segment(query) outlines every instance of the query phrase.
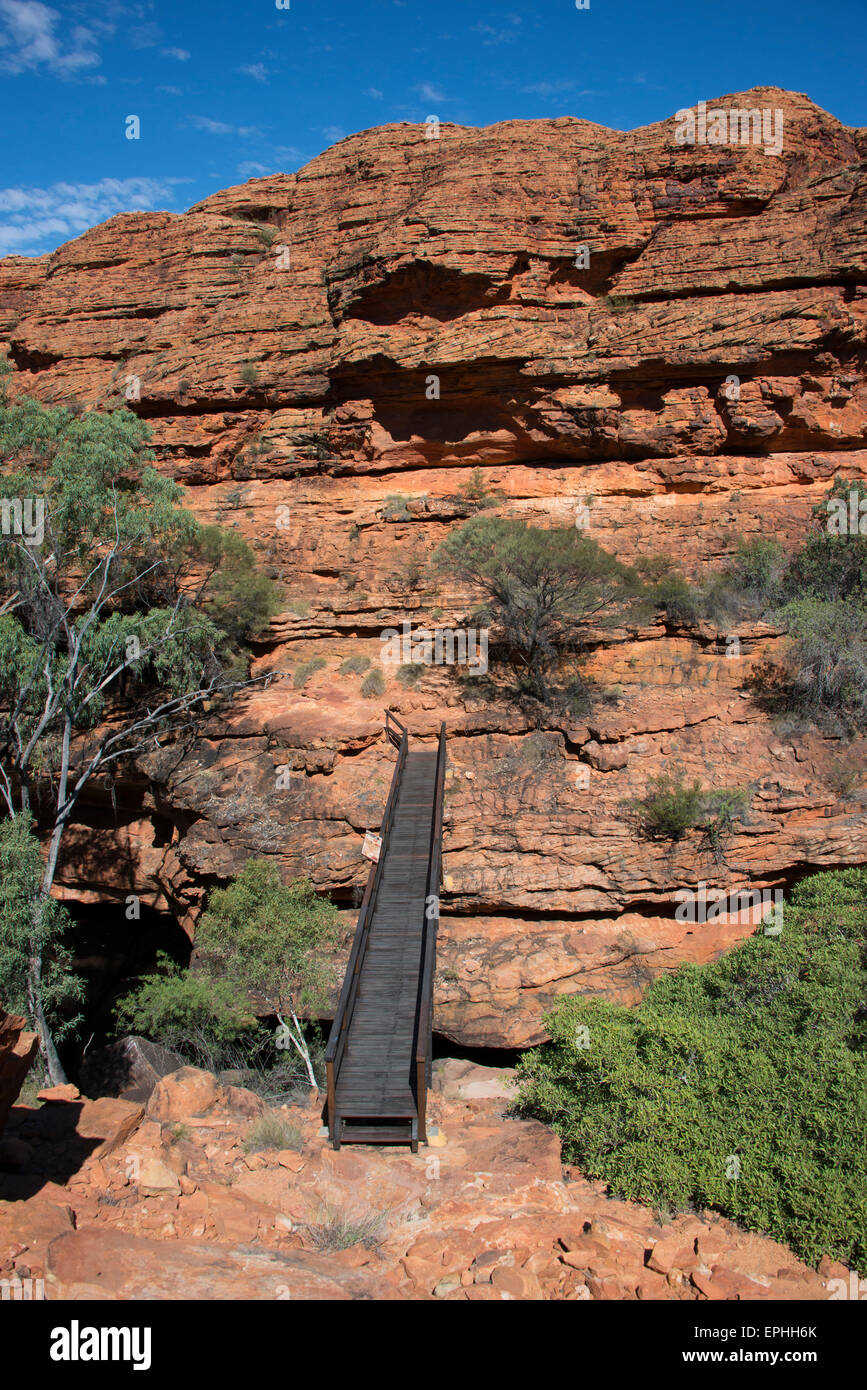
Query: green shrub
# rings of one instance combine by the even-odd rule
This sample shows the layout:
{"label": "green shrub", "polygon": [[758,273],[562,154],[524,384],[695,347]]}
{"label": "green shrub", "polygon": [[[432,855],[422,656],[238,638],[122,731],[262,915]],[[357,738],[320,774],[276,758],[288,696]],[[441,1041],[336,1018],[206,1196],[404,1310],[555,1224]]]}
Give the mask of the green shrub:
{"label": "green shrub", "polygon": [[362,674],[367,671],[371,664],[370,658],[362,655],[357,655],[345,659],[341,663],[339,669],[339,674]]}
{"label": "green shrub", "polygon": [[780,936],[755,935],[711,965],[687,965],[654,981],[636,1009],[573,996],[560,1002],[546,1022],[553,1041],[521,1058],[518,1112],[548,1122],[562,1138],[565,1160],[579,1166],[585,1178],[605,1180],[612,1194],[667,1210],[712,1207],[746,1227],[788,1244],[800,1257],[814,1265],[824,1254],[867,1270],[867,1162],[863,1138],[867,1125],[867,964],[863,945],[867,928],[867,869],[854,868],[817,875],[797,886],[786,905]]}
{"label": "green shrub", "polygon": [[121,1000],[116,1007],[116,1016],[121,1030],[136,1034],[140,1034],[159,1042],[170,1050],[179,1050],[187,1039],[198,1032],[221,1044],[235,1040],[256,1024],[255,1017],[247,1003],[225,979],[212,980],[185,970],[164,953],[159,953],[157,971]]}
{"label": "green shrub", "polygon": [[259,374],[255,365],[248,362],[242,365],[240,371],[240,378],[243,384],[250,386],[256,385],[259,380]]}
{"label": "green shrub", "polygon": [[293,684],[296,689],[303,688],[312,675],[326,666],[327,663],[324,657],[316,656],[300,664],[296,669],[293,676]]}
{"label": "green shrub", "polygon": [[542,704],[551,703],[554,693],[551,682],[565,649],[580,650],[592,631],[623,619],[641,588],[637,575],[575,527],[537,528],[517,519],[478,515],[449,534],[436,552],[436,562],[442,571],[468,585],[485,606],[478,612],[490,614],[490,622],[502,631],[506,657],[520,686]]}
{"label": "green shrub", "polygon": [[378,696],[384,693],[386,686],[384,678],[381,672],[377,669],[373,669],[366,675],[361,687],[361,694],[368,698]]}
{"label": "green shrub", "polygon": [[[313,1048],[302,1023],[303,1016],[317,1018],[333,983],[333,951],[338,935],[337,912],[330,903],[318,897],[309,881],[299,878],[285,885],[275,863],[265,859],[249,859],[229,887],[212,889],[197,928],[195,969],[183,969],[161,955],[157,974],[146,979],[117,1005],[116,1014],[122,1027],[142,1033],[187,1058],[200,1057],[209,1070],[251,1068],[262,1080],[261,1094],[292,1088],[294,1073],[284,1060],[291,1054],[301,1058],[309,1083],[314,1085]],[[281,1033],[260,1027],[249,1000],[255,1000],[260,1012],[277,1015]]]}
{"label": "green shrub", "polygon": [[411,515],[407,505],[409,499],[403,494],[389,495],[384,499],[382,511],[383,519],[387,521],[411,520]]}
{"label": "green shrub", "polygon": [[497,490],[491,489],[486,482],[481,468],[477,466],[473,469],[469,479],[458,488],[457,496],[466,508],[476,511],[488,507],[501,498],[502,494]]}
{"label": "green shrub", "polygon": [[867,724],[867,612],[861,598],[826,600],[809,597],[785,605],[781,615],[788,629],[789,638],[788,657],[789,691],[793,707],[810,710],[818,715],[825,711],[840,715],[847,727],[858,728]]}
{"label": "green shrub", "polygon": [[651,839],[677,841],[690,829],[697,828],[702,830],[708,845],[718,859],[722,854],[724,844],[736,821],[744,819],[749,805],[749,794],[741,788],[703,790],[697,779],[688,785],[681,776],[666,772],[650,779],[645,795],[628,803],[628,808],[635,814],[642,834]]}
{"label": "green shrub", "polygon": [[849,534],[847,514],[847,531],[841,534],[831,523],[834,504],[842,502],[848,514],[850,493],[854,494],[858,504],[867,496],[867,485],[860,480],[837,477],[827,497],[813,509],[811,530],[804,544],[792,559],[784,579],[785,596],[790,602],[809,597],[828,602],[841,599],[867,598],[867,534]]}
{"label": "green shrub", "polygon": [[677,840],[698,823],[702,812],[703,796],[698,779],[688,786],[681,778],[667,772],[651,779],[645,796],[632,802],[632,808],[636,812],[642,832],[649,838],[658,839]]}
{"label": "green shrub", "polygon": [[400,684],[407,688],[411,688],[418,684],[419,681],[427,669],[424,663],[409,663],[399,667],[396,673],[396,678]]}
{"label": "green shrub", "polygon": [[762,611],[773,609],[782,597],[786,558],[782,545],[775,539],[759,539],[749,541],[742,539],[739,543],[728,574],[736,590],[753,599]]}

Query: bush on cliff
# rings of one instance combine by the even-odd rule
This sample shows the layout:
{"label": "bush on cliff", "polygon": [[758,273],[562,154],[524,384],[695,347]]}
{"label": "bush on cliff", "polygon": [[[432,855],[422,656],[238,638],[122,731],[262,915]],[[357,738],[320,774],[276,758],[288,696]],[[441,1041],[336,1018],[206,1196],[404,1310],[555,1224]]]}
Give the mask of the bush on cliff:
{"label": "bush on cliff", "polygon": [[540,529],[519,520],[480,515],[450,533],[435,554],[440,569],[468,584],[478,595],[483,609],[474,617],[499,629],[507,660],[521,688],[545,704],[551,701],[553,675],[565,650],[579,650],[593,629],[612,623],[635,598],[641,586],[636,574],[575,527]]}
{"label": "bush on cliff", "polygon": [[867,1271],[867,1160],[863,1142],[867,1124],[867,958],[867,869],[854,868],[817,875],[798,885],[786,905],[781,936],[756,935],[711,965],[687,966],[654,981],[636,1009],[575,997],[562,1000],[546,1021],[553,1041],[522,1058],[519,1111],[549,1123],[562,1136],[565,1157],[589,1177],[605,1180],[614,1194],[666,1209],[713,1207],[745,1226],[783,1241],[810,1263],[827,1253]]}
{"label": "bush on cliff", "polygon": [[800,548],[788,559],[776,538],[742,540],[725,570],[709,572],[693,584],[686,580],[669,557],[640,557],[635,566],[644,579],[649,602],[676,623],[695,624],[704,620],[731,627],[744,620],[766,619],[785,629],[789,637],[782,661],[759,663],[750,675],[749,686],[756,699],[774,713],[794,713],[848,735],[867,726],[867,484],[838,476],[827,496],[814,507],[810,528]]}
{"label": "bush on cliff", "polygon": [[651,778],[644,796],[626,804],[634,817],[642,835],[649,839],[677,841],[692,828],[700,829],[707,844],[719,861],[723,859],[724,842],[733,829],[735,822],[744,819],[748,811],[750,798],[747,790],[742,788],[703,789],[697,779],[690,784],[685,781],[681,773],[661,773]]}

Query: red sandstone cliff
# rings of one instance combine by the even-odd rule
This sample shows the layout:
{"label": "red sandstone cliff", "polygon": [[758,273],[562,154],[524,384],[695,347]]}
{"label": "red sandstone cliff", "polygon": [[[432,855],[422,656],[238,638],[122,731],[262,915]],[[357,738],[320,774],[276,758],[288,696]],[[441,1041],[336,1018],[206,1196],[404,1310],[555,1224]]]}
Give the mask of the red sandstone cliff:
{"label": "red sandstone cliff", "polygon": [[[139,378],[138,411],[152,422],[160,467],[186,485],[197,516],[241,528],[288,593],[259,665],[283,670],[318,655],[327,663],[301,688],[278,682],[238,702],[229,732],[203,740],[180,768],[155,760],[118,793],[118,818],[95,788],[69,846],[61,881],[70,898],[117,901],[134,890],[193,927],[205,884],[262,852],[349,900],[364,877],[360,832],[379,821],[392,765],[380,719],[388,703],[423,737],[446,718],[449,740],[445,866],[449,899],[441,936],[438,1027],[467,1044],[523,1044],[541,1037],[541,1007],[559,992],[579,990],[632,999],[650,975],[683,959],[707,959],[745,928],[676,924],[675,889],[721,872],[689,837],[674,849],[638,844],[621,808],[665,764],[712,785],[752,784],[752,818],[730,844],[728,882],[776,885],[798,871],[867,860],[865,748],[771,725],[742,689],[748,668],[780,639],[766,628],[739,628],[742,658],[727,661],[719,633],[685,636],[658,624],[619,636],[593,658],[593,673],[621,694],[586,721],[535,733],[514,709],[464,695],[451,673],[433,669],[409,692],[388,671],[385,696],[362,698],[360,676],[338,671],[347,655],[378,657],[383,627],[459,620],[467,597],[450,585],[412,587],[406,567],[427,555],[465,511],[457,492],[477,465],[509,514],[562,524],[590,494],[590,535],[624,559],[665,551],[693,570],[723,557],[739,533],[796,541],[835,473],[867,477],[865,131],[848,129],[803,96],[760,88],[721,105],[782,108],[786,133],[779,157],[751,147],[677,145],[674,119],[623,134],[576,119],[507,122],[481,130],[444,125],[436,142],[418,125],[394,125],[347,138],[294,175],[276,175],[218,193],[184,214],[122,214],[43,258],[0,261],[0,342],[16,368],[15,386],[45,399],[111,406]],[[296,770],[288,790],[276,789],[277,767]],[[590,247],[589,269],[575,267],[579,245]],[[725,392],[730,375],[741,381],[738,401]]]}

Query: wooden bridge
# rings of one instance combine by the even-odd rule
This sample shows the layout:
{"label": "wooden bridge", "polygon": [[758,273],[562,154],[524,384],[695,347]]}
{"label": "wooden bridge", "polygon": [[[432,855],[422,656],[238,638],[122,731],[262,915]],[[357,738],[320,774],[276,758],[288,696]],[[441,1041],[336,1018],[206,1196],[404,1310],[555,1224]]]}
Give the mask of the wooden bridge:
{"label": "wooden bridge", "polygon": [[410,1143],[414,1152],[427,1141],[426,1102],[431,1073],[433,988],[442,858],[441,849],[445,756],[445,724],[441,726],[436,749],[409,751],[407,729],[386,711],[386,735],[399,751],[382,824],[379,860],[370,870],[347,969],[326,1052],[329,1133],[335,1150],[343,1143]]}

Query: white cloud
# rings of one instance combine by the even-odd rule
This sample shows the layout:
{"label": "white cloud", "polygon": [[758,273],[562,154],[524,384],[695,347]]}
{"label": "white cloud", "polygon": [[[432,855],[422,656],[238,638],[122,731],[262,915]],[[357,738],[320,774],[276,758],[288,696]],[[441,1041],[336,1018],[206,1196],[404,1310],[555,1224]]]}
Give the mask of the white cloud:
{"label": "white cloud", "polygon": [[265,176],[273,172],[271,168],[254,161],[246,161],[241,163],[237,167],[237,172],[242,178],[246,179]]}
{"label": "white cloud", "polygon": [[106,178],[92,184],[59,182],[47,187],[19,186],[0,188],[0,256],[11,254],[39,255],[76,236],[120,212],[136,210],[150,210],[170,205],[174,200],[173,186],[185,180],[173,178],[163,181],[147,178],[114,179]]}
{"label": "white cloud", "polygon": [[424,102],[443,102],[450,99],[436,86],[428,82],[423,82],[413,86],[412,90],[417,93]]}
{"label": "white cloud", "polygon": [[197,116],[191,116],[190,120],[193,126],[208,133],[215,134],[232,134],[234,130],[233,126],[207,117]]}
{"label": "white cloud", "polygon": [[162,55],[184,62],[188,61],[191,55],[189,51],[176,47],[168,47],[161,50]]}
{"label": "white cloud", "polygon": [[483,22],[476,23],[473,31],[481,35],[483,42],[487,45],[495,45],[514,41],[517,36],[517,28],[522,22],[519,16],[506,16],[514,27],[510,29],[497,29]]}
{"label": "white cloud", "polygon": [[347,132],[341,127],[331,125],[326,127],[322,128],[322,133],[329,142],[335,143],[340,141],[346,137]]}
{"label": "white cloud", "polygon": [[362,94],[375,100],[383,99],[384,93],[375,87],[370,87]]}
{"label": "white cloud", "polygon": [[59,11],[35,0],[0,0],[0,72],[12,75],[43,68],[63,77],[69,77],[98,65],[101,61],[95,47],[96,39],[92,30],[80,25],[74,26],[67,42],[63,42],[56,31],[62,17]]}
{"label": "white cloud", "polygon": [[249,76],[258,81],[265,83],[268,81],[268,71],[262,63],[242,65],[238,71]]}
{"label": "white cloud", "polygon": [[196,128],[210,134],[221,135],[237,135],[242,137],[259,136],[263,133],[258,127],[250,126],[241,126],[237,127],[208,117],[198,116],[190,116],[190,122]]}
{"label": "white cloud", "polygon": [[128,32],[128,37],[131,47],[138,49],[153,47],[160,43],[164,36],[160,26],[151,20],[132,27]]}
{"label": "white cloud", "polygon": [[523,86],[518,89],[522,94],[540,95],[549,97],[560,93],[571,92],[576,96],[593,95],[592,89],[584,89],[576,90],[578,83],[568,80],[560,81],[543,81]]}

